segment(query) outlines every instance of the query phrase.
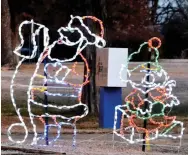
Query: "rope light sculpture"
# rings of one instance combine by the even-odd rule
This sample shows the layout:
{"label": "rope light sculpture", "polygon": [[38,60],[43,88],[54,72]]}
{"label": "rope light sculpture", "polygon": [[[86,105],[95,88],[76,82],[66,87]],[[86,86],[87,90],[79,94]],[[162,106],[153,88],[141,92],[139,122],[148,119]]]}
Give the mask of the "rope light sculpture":
{"label": "rope light sculpture", "polygon": [[[176,81],[170,79],[167,72],[160,66],[158,61],[159,55],[158,49],[161,45],[161,42],[159,38],[154,37],[147,42],[142,43],[138,50],[129,55],[128,59],[125,65],[123,64],[120,70],[120,79],[125,82],[131,85],[132,91],[125,99],[125,104],[116,106],[115,109],[114,123],[113,136],[116,135],[127,141],[127,142],[131,144],[141,142],[147,142],[162,137],[168,138],[167,137],[175,139],[180,138],[180,142],[183,135],[184,128],[183,126],[183,122],[176,120],[176,116],[169,116],[171,110],[174,106],[178,106],[180,103],[176,96],[172,95],[172,88],[176,86]],[[150,53],[151,51],[155,55],[154,62],[151,61],[140,64],[131,68],[127,67],[131,59],[137,54],[139,54],[144,47],[148,47]],[[137,81],[134,79],[132,79],[133,74],[137,75],[138,71],[143,74],[141,81]],[[118,119],[122,119],[121,120],[120,130],[116,128],[116,124]],[[148,129],[138,122],[143,122],[144,120],[148,122]],[[171,131],[176,128],[179,130],[178,134],[172,135]],[[128,77],[127,79],[123,79],[123,75],[126,69]],[[136,135],[141,134],[145,133],[145,138]],[[158,46],[153,46],[154,42],[157,42]],[[120,112],[122,117],[118,118],[118,114]],[[147,94],[148,96],[147,98],[143,97]],[[148,106],[145,107],[146,102]],[[150,78],[148,81],[148,76]]]}
{"label": "rope light sculpture", "polygon": [[[49,143],[50,144],[54,142],[60,137],[61,131],[62,126],[67,125],[72,126],[74,130],[73,137],[73,147],[76,143],[76,122],[80,119],[84,117],[88,114],[88,106],[81,101],[82,92],[82,88],[89,83],[89,78],[90,70],[87,61],[81,52],[84,50],[87,45],[94,45],[99,48],[104,47],[106,43],[103,38],[104,30],[103,26],[102,21],[92,16],[86,16],[82,17],[78,16],[72,16],[71,14],[71,19],[66,27],[60,27],[57,31],[61,37],[49,44],[49,40],[50,38],[48,33],[49,29],[45,26],[41,24],[36,23],[32,20],[22,22],[19,27],[19,34],[21,41],[21,43],[13,52],[17,55],[22,58],[19,62],[14,73],[11,81],[10,92],[12,103],[18,116],[20,123],[15,123],[11,125],[8,129],[8,136],[9,140],[15,143],[24,143],[28,136],[28,129],[20,112],[21,109],[17,107],[17,104],[15,100],[15,80],[19,69],[23,62],[27,59],[32,59],[36,56],[36,52],[38,48],[35,38],[41,30],[43,30],[44,38],[44,47],[43,51],[40,55],[36,64],[36,67],[32,76],[30,79],[29,86],[27,92],[27,109],[29,114],[30,120],[34,134],[33,139],[31,144],[33,145],[38,144],[39,141],[44,139],[47,135],[47,129],[53,127],[57,128],[57,133],[56,137],[52,139]],[[69,95],[61,92],[57,93],[51,92],[48,90],[48,86],[44,85],[47,83],[50,84],[54,84],[59,86],[63,86],[72,87],[76,91],[77,95],[71,95],[68,97],[74,97],[78,99],[78,103],[74,105],[63,105],[49,104],[44,104],[40,102],[35,99],[35,95],[37,92],[41,92],[48,96],[65,97]],[[73,61],[78,56],[80,56],[85,64],[86,68],[85,81],[79,84],[67,81],[67,77],[70,73],[79,76],[75,69],[77,62],[74,63],[71,68],[62,63]],[[24,43],[22,32],[21,32],[24,25],[29,25],[29,23],[34,31],[33,26],[37,26],[37,28],[32,34],[32,38],[33,50],[31,56],[26,56],[19,53],[19,50],[23,47]],[[32,105],[35,105],[39,108],[54,108],[58,110],[66,110],[73,109],[79,107],[83,107],[84,110],[82,114],[73,116],[64,116],[59,114],[55,115],[47,112],[40,115],[37,114],[32,111]],[[77,46],[76,52],[72,58],[63,60],[56,58],[52,58],[51,53],[52,49],[57,45],[61,45],[62,44],[69,46]],[[96,35],[95,33],[91,32],[84,22],[85,19],[91,19],[94,21],[99,23],[101,29],[100,36]],[[12,139],[11,131],[15,126],[23,127],[25,131],[25,135],[22,141]],[[34,119],[37,117],[44,125],[44,133],[42,136],[38,136]],[[91,37],[94,37],[94,41],[88,41],[88,34],[86,38],[83,32],[79,27],[73,25],[74,20],[79,20],[80,26],[84,28]],[[63,32],[68,32],[72,33],[77,32],[80,38],[75,41],[71,41]],[[44,76],[39,73],[39,69],[41,65],[45,58],[51,59],[51,63],[47,63],[44,67],[44,71],[47,76]],[[39,78],[43,80],[43,85],[34,85],[35,80]],[[45,118],[52,118],[55,123],[49,124],[45,123]],[[52,75],[48,70],[49,66],[55,70],[55,74]],[[64,71],[64,76],[59,74]]]}

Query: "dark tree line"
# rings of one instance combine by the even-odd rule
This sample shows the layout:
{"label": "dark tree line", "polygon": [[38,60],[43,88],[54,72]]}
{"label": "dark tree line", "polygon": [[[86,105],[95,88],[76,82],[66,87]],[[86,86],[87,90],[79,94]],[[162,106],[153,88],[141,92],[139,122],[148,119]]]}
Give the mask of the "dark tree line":
{"label": "dark tree line", "polygon": [[[138,1],[130,0],[75,0],[29,0],[2,0],[2,33],[7,33],[2,35],[2,65],[11,64],[16,63],[16,58],[12,61],[12,50],[19,44],[18,31],[18,25],[24,20],[29,19],[27,20],[33,19],[36,21],[48,26],[51,30],[56,29],[61,26],[65,26],[70,19],[70,15],[93,15],[103,20],[105,28],[105,38],[107,41],[107,46],[114,47],[130,47],[130,52],[137,48],[139,44],[153,36],[157,36],[164,39],[164,44],[165,46],[162,51],[164,58],[168,58],[181,57],[186,54],[177,55],[177,53],[186,53],[187,49],[186,45],[180,45],[183,47],[176,49],[182,51],[170,52],[169,43],[170,42],[169,38],[174,38],[178,36],[169,36],[168,26],[170,27],[176,24],[180,26],[186,27],[188,19],[188,0],[166,0],[162,1],[158,0],[136,0]],[[181,34],[178,32],[174,35],[184,35],[180,37],[185,39],[187,34],[184,28]],[[141,58],[141,60],[145,58],[144,54]],[[174,24],[174,20],[178,21]],[[177,28],[173,30],[179,31]],[[170,56],[166,56],[170,53]]]}

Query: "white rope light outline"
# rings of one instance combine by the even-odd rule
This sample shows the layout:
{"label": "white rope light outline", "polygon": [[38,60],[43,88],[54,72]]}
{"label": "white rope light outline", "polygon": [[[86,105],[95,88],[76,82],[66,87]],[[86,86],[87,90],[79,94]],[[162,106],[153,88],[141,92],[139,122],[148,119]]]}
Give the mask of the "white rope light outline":
{"label": "white rope light outline", "polygon": [[[77,16],[71,16],[71,19],[67,27],[61,27],[58,31],[60,38],[49,45],[49,35],[48,33],[49,29],[43,25],[33,22],[33,20],[29,21],[25,21],[20,24],[19,29],[19,35],[21,40],[21,44],[12,52],[23,58],[19,62],[14,73],[11,81],[10,92],[12,103],[15,109],[21,123],[15,123],[11,125],[8,129],[8,136],[9,140],[15,143],[24,143],[28,135],[28,130],[22,117],[20,113],[20,109],[17,108],[14,95],[14,85],[15,87],[14,81],[18,72],[19,67],[20,67],[24,60],[34,58],[36,55],[36,51],[38,47],[35,40],[35,36],[38,35],[40,30],[43,29],[44,35],[44,50],[40,55],[36,64],[35,70],[30,80],[30,81],[27,93],[28,97],[27,105],[30,119],[31,123],[33,127],[34,136],[31,145],[37,144],[37,140],[43,139],[46,134],[46,127],[58,127],[57,136],[53,141],[53,142],[57,140],[60,135],[61,125],[70,125],[74,128],[73,141],[73,147],[76,143],[76,123],[70,123],[70,120],[75,120],[82,118],[88,114],[88,106],[82,103],[80,98],[79,103],[71,106],[58,106],[50,104],[46,105],[37,102],[32,99],[33,80],[37,77],[44,78],[44,83],[47,81],[54,82],[54,80],[46,78],[42,76],[37,74],[40,65],[43,59],[46,57],[52,61],[56,61],[55,66],[61,63],[68,62],[74,60],[87,45],[94,45],[99,48],[105,47],[106,42],[102,37],[98,36],[90,31],[88,27],[82,22],[84,18]],[[84,113],[78,116],[67,117],[60,115],[51,115],[47,113],[40,115],[34,115],[31,111],[31,102],[39,106],[44,107],[52,107],[58,109],[69,109],[74,108],[80,106],[84,106]],[[19,53],[18,51],[23,47],[24,41],[21,31],[22,27],[26,24],[32,24],[31,26],[35,25],[39,26],[32,35],[33,50],[31,56],[26,56]],[[75,54],[72,58],[63,60],[51,57],[51,49],[57,44],[64,44],[68,46],[73,46],[78,44],[77,50]],[[37,137],[36,125],[33,120],[35,116],[40,118],[47,117],[57,118],[55,117],[61,118],[68,121],[66,122],[61,122],[55,125],[53,124],[45,125],[44,132],[44,137]],[[55,73],[55,82],[61,84],[65,84],[64,80],[71,70],[67,66],[61,65],[60,69]],[[23,141],[17,141],[12,139],[11,135],[11,131],[14,126],[19,126],[23,127],[25,131],[25,135]],[[95,42],[89,42],[80,29],[76,27],[72,27],[71,25],[74,19],[78,19],[83,27],[84,27],[91,36],[95,37]],[[70,41],[68,38],[61,33],[61,30],[73,32],[77,31],[80,35],[80,39],[75,42]],[[67,69],[67,71],[62,79],[63,80],[58,80],[57,77],[59,73],[62,69]],[[76,85],[82,87],[76,89],[81,92],[83,86],[89,82],[88,80],[84,85]],[[48,95],[51,95],[53,94],[46,91],[43,87],[45,93]],[[61,96],[60,92],[53,95],[53,96]],[[89,72],[85,75],[87,81],[89,76]],[[44,68],[45,72],[47,67],[52,64],[47,64]],[[90,16],[84,16],[87,17],[91,17],[101,22],[101,21],[94,17]],[[82,59],[84,57],[81,55]],[[105,29],[101,29],[102,31]],[[102,45],[99,44],[102,43]],[[56,120],[53,121],[56,122]],[[54,77],[49,77],[52,78]],[[77,96],[72,96],[75,97]]]}
{"label": "white rope light outline", "polygon": [[[33,22],[33,20],[29,21],[25,21],[20,24],[19,29],[19,34],[21,42],[21,43],[18,47],[17,46],[13,52],[17,55],[23,58],[18,62],[18,65],[17,65],[11,81],[10,90],[10,94],[12,103],[18,116],[21,123],[15,123],[10,126],[7,131],[9,140],[16,143],[21,143],[25,142],[26,139],[28,135],[28,130],[22,117],[20,113],[20,108],[17,108],[17,107],[14,96],[14,80],[18,72],[18,70],[22,63],[27,59],[31,59],[35,57],[36,56],[37,44],[36,46],[35,36],[39,34],[39,31],[43,28],[45,28],[45,26],[37,23]],[[18,52],[23,46],[24,44],[24,40],[22,35],[21,30],[23,26],[24,25],[28,25],[26,24],[31,24],[33,28],[33,25],[35,25],[39,26],[32,35],[32,39],[33,47],[35,48],[33,48],[31,56],[27,56],[23,55]],[[25,135],[23,140],[21,141],[14,141],[11,136],[11,129],[15,126],[21,126],[23,127],[25,131]]]}
{"label": "white rope light outline", "polygon": [[[123,63],[120,72],[120,77],[121,81],[125,82],[130,84],[134,90],[139,92],[142,94],[150,93],[152,90],[159,89],[164,89],[166,90],[164,94],[165,98],[167,99],[171,99],[170,103],[163,103],[162,113],[156,114],[154,115],[157,116],[163,116],[165,117],[164,109],[167,107],[171,108],[180,104],[180,103],[176,96],[172,95],[172,87],[176,87],[176,81],[174,80],[170,80],[170,77],[169,77],[167,72],[158,64],[158,61],[159,53],[157,48],[153,47],[152,48],[156,54],[155,61],[156,62],[148,62],[139,65],[132,69],[128,69],[128,65],[130,61],[134,55],[140,53],[142,47],[149,44],[148,42],[144,42],[144,43],[140,45],[138,51],[134,52],[129,56],[127,61],[125,65]],[[185,128],[183,126],[183,122],[179,121],[176,121],[175,118],[174,118],[167,130],[165,126],[166,131],[162,133],[158,132],[160,128],[155,131],[154,136],[150,137],[146,137],[146,139],[140,138],[133,139],[135,135],[135,130],[137,130],[138,129],[133,126],[129,126],[125,128],[123,128],[123,118],[121,121],[121,128],[123,129],[116,129],[116,127],[118,116],[118,111],[122,113],[122,117],[126,116],[129,120],[130,117],[132,120],[132,115],[133,113],[137,113],[136,117],[138,117],[138,111],[141,115],[149,114],[151,118],[155,116],[151,115],[150,115],[152,111],[153,105],[157,104],[154,102],[157,102],[161,104],[160,101],[150,101],[149,99],[145,99],[140,102],[144,102],[143,103],[146,101],[149,105],[148,109],[144,111],[138,107],[135,108],[135,111],[132,111],[129,106],[129,101],[125,99],[126,104],[122,105],[119,105],[115,107],[114,123],[113,132],[113,138],[114,140],[114,135],[117,135],[131,144],[146,141],[154,140],[160,137],[167,137],[175,139],[180,138],[180,142],[183,135],[183,132]],[[146,75],[149,75],[153,77],[153,78],[152,82],[147,82],[145,76],[141,81],[141,83],[138,83],[134,82],[130,79],[131,75],[132,72],[142,66],[146,66],[147,63],[156,67],[156,71],[151,69],[149,73],[146,69],[139,72],[146,72]],[[176,126],[176,125],[180,125],[181,130],[179,134],[180,135],[174,136],[168,133],[172,128]],[[165,78],[164,82],[157,84],[153,83],[155,82],[155,77],[153,73],[155,73],[158,77],[162,77],[163,74]],[[131,130],[130,137],[126,138],[122,132],[128,129],[129,129]],[[123,79],[124,70],[126,70],[128,75],[128,79]],[[131,114],[127,113],[124,109],[128,109],[128,110]],[[146,118],[142,117],[141,118],[139,117],[141,119],[147,119],[147,116]],[[141,85],[144,89],[140,88]],[[145,88],[149,88],[146,91]],[[168,113],[167,116],[168,118]]]}

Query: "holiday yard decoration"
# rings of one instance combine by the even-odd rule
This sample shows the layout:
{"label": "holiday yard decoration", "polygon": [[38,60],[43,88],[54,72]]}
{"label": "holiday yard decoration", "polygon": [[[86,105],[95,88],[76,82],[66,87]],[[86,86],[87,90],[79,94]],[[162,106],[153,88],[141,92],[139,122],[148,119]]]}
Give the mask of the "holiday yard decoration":
{"label": "holiday yard decoration", "polygon": [[[21,43],[13,52],[21,58],[18,64],[14,73],[11,81],[10,92],[12,103],[19,118],[20,123],[15,123],[11,125],[8,129],[8,136],[9,140],[15,143],[24,143],[28,135],[28,129],[24,120],[20,112],[22,109],[17,107],[15,92],[15,80],[17,76],[18,71],[23,62],[28,59],[32,59],[36,57],[36,52],[39,47],[36,43],[36,38],[43,29],[43,35],[44,44],[43,51],[40,55],[36,64],[36,67],[30,79],[29,86],[27,92],[27,103],[26,103],[29,116],[34,134],[33,139],[31,144],[39,144],[41,140],[46,139],[49,129],[53,127],[57,129],[57,133],[55,137],[51,140],[47,139],[48,142],[45,145],[51,144],[59,138],[61,133],[61,128],[64,126],[70,126],[74,129],[73,138],[73,147],[76,143],[76,122],[80,119],[84,117],[88,114],[88,106],[82,102],[82,91],[83,87],[89,83],[89,78],[90,70],[87,61],[83,55],[82,52],[87,45],[94,45],[99,48],[105,47],[105,40],[103,39],[104,31],[103,25],[101,21],[95,17],[91,16],[86,16],[82,17],[76,16],[71,16],[71,19],[67,26],[59,28],[57,32],[58,32],[60,37],[54,41],[50,44],[49,42],[50,38],[48,33],[49,29],[45,26],[41,24],[36,23],[32,20],[22,22],[19,27],[19,34],[21,41]],[[73,61],[79,55],[85,64],[86,68],[85,79],[83,83],[76,83],[69,81],[67,77],[71,74],[75,76],[81,76],[76,71],[77,62],[74,62],[73,66],[70,68],[63,63]],[[77,98],[78,103],[74,105],[66,105],[62,103],[61,105],[57,105],[54,103],[42,103],[35,98],[36,93],[41,93],[47,96],[53,96],[61,100],[65,97],[73,97]],[[61,44],[68,46],[77,46],[76,51],[73,57],[66,59],[62,60],[58,58],[53,58],[51,53],[54,47]],[[24,25],[30,25],[32,30],[32,39],[33,49],[31,55],[23,55],[18,51],[23,47],[24,43],[24,39],[22,33]],[[25,135],[22,141],[17,140],[17,141],[12,138],[11,131],[16,126],[25,128]],[[94,34],[96,33],[91,32],[88,26],[83,21],[87,19],[91,19],[95,22],[99,23],[101,31],[99,35]],[[61,112],[58,114],[52,114],[47,110],[42,114],[39,115],[32,111],[32,107],[34,104],[38,108],[58,109]],[[78,107],[83,107],[83,113],[69,116],[64,116],[62,110],[68,110],[77,108]],[[51,91],[50,88],[55,88],[57,87],[63,89],[69,87],[74,90],[74,94],[70,94],[62,93],[62,91],[58,92]],[[44,132],[41,137],[37,132],[35,120],[36,119],[40,120],[44,125]],[[47,59],[52,61],[48,63],[44,63],[44,71],[45,75],[43,75],[38,71],[41,66],[43,67],[43,62]],[[72,41],[69,37],[75,33],[80,34],[76,41]],[[36,85],[35,82],[37,79],[41,79],[43,84],[41,85]],[[53,119],[53,123],[49,124],[45,120],[49,118]],[[73,25],[74,21],[79,22],[79,25]],[[54,70],[53,74],[50,70]],[[70,35],[66,36],[67,32]],[[90,40],[90,37],[95,38]],[[64,51],[58,51],[61,52],[66,52]]]}
{"label": "holiday yard decoration", "polygon": [[[125,65],[123,64],[120,71],[120,79],[131,86],[132,90],[129,94],[125,99],[125,104],[116,106],[115,111],[114,122],[114,126],[113,133],[118,136],[125,140],[129,143],[148,142],[151,140],[154,140],[161,137],[166,138],[168,137],[173,139],[182,138],[184,129],[183,122],[177,120],[175,116],[169,115],[172,108],[179,105],[180,103],[176,96],[172,95],[172,90],[176,85],[175,80],[171,80],[166,71],[159,64],[158,60],[159,56],[159,52],[158,50],[161,45],[161,42],[159,38],[154,37],[147,42],[142,43],[138,50],[129,55],[128,60]],[[150,54],[148,62],[143,63],[133,67],[128,66],[129,63],[135,55],[139,54],[144,49],[148,49]],[[117,119],[122,119],[121,120],[121,125],[120,129],[117,129],[116,126]],[[127,78],[125,81],[122,77],[125,69],[127,72]],[[177,134],[172,134],[172,130],[176,130]],[[118,112],[120,112],[122,117],[118,118]],[[152,55],[155,61],[150,61]],[[141,80],[136,80],[141,74]],[[141,134],[145,135],[142,138]],[[158,45],[154,45],[155,42]],[[147,121],[147,126],[145,125]],[[143,124],[143,120],[144,122],[144,127]]]}

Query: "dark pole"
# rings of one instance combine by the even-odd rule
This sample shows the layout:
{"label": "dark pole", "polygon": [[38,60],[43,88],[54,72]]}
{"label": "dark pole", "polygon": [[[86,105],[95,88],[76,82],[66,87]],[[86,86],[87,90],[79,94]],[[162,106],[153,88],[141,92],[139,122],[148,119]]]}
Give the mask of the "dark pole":
{"label": "dark pole", "polygon": [[[148,61],[150,61],[151,61],[151,48],[149,48],[148,57]],[[148,103],[146,100],[144,103],[144,109],[146,110],[148,107]],[[142,151],[145,152],[145,145],[146,141],[144,140],[143,143],[142,147]],[[144,122],[143,127],[144,128],[146,129],[147,125],[147,120],[145,118]],[[150,63],[148,62],[147,65],[147,71],[149,74],[150,70]],[[147,82],[149,82],[149,77],[150,77],[148,74],[146,78]],[[145,131],[143,134],[143,140],[144,138],[145,140],[146,135]],[[148,93],[145,94],[145,99],[149,98],[148,97]],[[146,92],[148,89],[148,87],[146,87]]]}
{"label": "dark pole", "polygon": [[[46,145],[50,144],[48,142],[48,117],[45,117],[45,126],[46,130],[44,131],[46,131],[45,136]],[[44,105],[48,105],[48,99],[46,93],[44,93]],[[44,60],[44,68],[45,66],[48,62],[48,58],[46,57]],[[48,107],[45,107],[45,113],[49,112],[48,111]],[[47,81],[45,81],[44,86],[47,87]],[[44,75],[47,79],[47,75],[44,71]],[[47,92],[47,89],[46,90]]]}

